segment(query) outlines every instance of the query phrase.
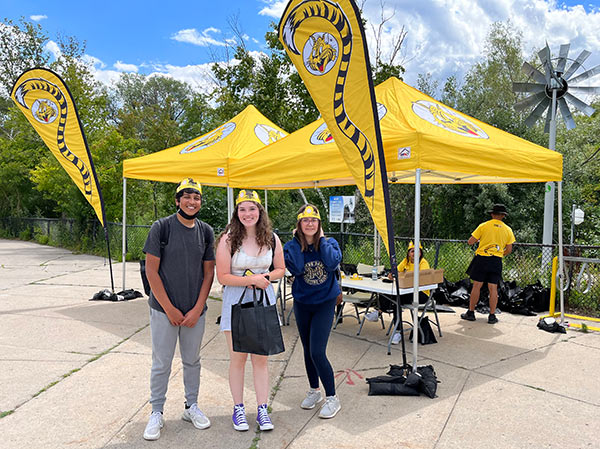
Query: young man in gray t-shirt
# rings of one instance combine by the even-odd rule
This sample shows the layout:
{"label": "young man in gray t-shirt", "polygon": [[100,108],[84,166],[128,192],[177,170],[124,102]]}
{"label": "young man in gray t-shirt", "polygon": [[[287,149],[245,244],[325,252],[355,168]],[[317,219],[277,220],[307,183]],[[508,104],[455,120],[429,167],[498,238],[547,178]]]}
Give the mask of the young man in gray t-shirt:
{"label": "young man in gray t-shirt", "polygon": [[197,406],[200,377],[200,349],[205,326],[206,304],[214,276],[215,259],[214,248],[214,233],[210,226],[196,218],[202,203],[201,186],[190,178],[186,178],[177,186],[175,198],[177,213],[155,222],[152,226],[143,250],[146,255],[146,273],[151,289],[149,301],[152,342],[152,365],[150,382],[152,413],[143,435],[146,440],[155,440],[159,438],[161,429],[164,425],[163,411],[174,352],[178,339],[181,354],[186,403],[182,419],[191,422],[198,430],[210,427],[210,421]]}

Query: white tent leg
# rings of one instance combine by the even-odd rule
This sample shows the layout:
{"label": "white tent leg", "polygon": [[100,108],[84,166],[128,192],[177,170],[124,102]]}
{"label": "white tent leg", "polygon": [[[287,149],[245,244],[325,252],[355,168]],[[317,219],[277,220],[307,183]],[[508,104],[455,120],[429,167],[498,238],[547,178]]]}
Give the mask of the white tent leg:
{"label": "white tent leg", "polygon": [[561,312],[560,323],[563,324],[564,322],[564,275],[563,242],[563,238],[562,205],[562,181],[558,181],[558,239],[559,243],[558,247],[559,267],[559,280],[560,302],[560,314]]}
{"label": "white tent leg", "polygon": [[415,215],[414,222],[414,249],[413,300],[413,372],[416,372],[417,366],[419,331],[418,315],[419,297],[420,259],[420,233],[421,183],[421,169],[417,168],[415,174],[415,202],[414,211]]}
{"label": "white tent leg", "polygon": [[230,222],[233,214],[234,208],[233,190],[231,187],[227,187],[227,194],[228,214],[228,223]]}
{"label": "white tent leg", "polygon": [[123,205],[122,220],[122,274],[123,290],[127,289],[126,288],[126,254],[127,242],[126,240],[127,236],[126,227],[127,229],[126,220],[126,178],[123,178],[123,188],[122,201]]}

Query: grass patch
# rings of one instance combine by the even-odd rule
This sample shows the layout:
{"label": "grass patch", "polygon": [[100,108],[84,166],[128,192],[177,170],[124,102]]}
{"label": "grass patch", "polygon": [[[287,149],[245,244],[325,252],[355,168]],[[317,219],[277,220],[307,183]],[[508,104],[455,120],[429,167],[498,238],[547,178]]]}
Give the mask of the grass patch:
{"label": "grass patch", "polygon": [[0,412],[0,419],[1,419],[14,413],[14,410],[9,410],[11,411],[4,411]]}
{"label": "grass patch", "polygon": [[545,389],[538,387],[536,387],[529,385],[526,386],[528,387],[535,390],[543,392],[547,391]]}

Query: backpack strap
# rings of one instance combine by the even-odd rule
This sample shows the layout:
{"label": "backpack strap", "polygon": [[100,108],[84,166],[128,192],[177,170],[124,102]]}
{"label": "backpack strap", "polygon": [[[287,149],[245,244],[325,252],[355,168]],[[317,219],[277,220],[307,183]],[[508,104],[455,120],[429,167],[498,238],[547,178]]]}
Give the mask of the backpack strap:
{"label": "backpack strap", "polygon": [[165,247],[168,245],[170,227],[170,223],[169,218],[171,217],[164,217],[158,220],[160,230],[160,245],[161,259]]}

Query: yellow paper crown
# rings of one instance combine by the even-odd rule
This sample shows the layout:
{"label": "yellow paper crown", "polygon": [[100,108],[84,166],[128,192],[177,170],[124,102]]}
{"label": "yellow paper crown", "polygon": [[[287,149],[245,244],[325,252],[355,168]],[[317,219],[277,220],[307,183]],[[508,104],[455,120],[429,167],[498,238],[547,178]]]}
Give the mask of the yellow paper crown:
{"label": "yellow paper crown", "polygon": [[202,189],[200,184],[196,182],[191,178],[186,178],[181,181],[175,192],[178,193],[182,190],[185,189],[192,189],[197,190],[201,195],[202,193]]}
{"label": "yellow paper crown", "polygon": [[262,204],[260,199],[256,191],[252,190],[240,190],[240,191],[235,202],[236,206],[242,202],[247,201],[251,201],[255,202],[259,204]]}
{"label": "yellow paper crown", "polygon": [[315,208],[311,206],[307,206],[299,215],[298,213],[297,220],[299,221],[303,218],[316,218],[320,220],[321,218],[319,213]]}
{"label": "yellow paper crown", "polygon": [[[415,248],[414,247],[414,242],[412,241],[410,241],[408,246],[408,250]],[[423,248],[420,242],[419,243],[419,247],[422,251]]]}

